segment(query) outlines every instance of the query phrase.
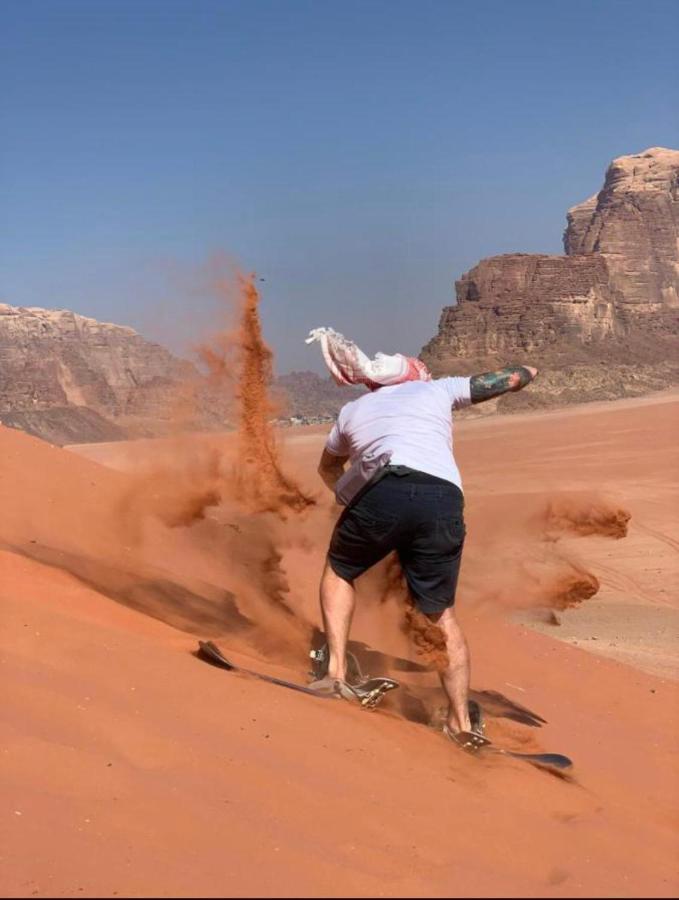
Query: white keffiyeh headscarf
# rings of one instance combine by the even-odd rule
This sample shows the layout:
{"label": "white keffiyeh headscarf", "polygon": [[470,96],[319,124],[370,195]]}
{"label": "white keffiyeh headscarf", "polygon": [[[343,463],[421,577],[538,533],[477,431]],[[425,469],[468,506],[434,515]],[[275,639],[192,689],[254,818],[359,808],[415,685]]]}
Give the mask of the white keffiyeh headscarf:
{"label": "white keffiyeh headscarf", "polygon": [[342,385],[350,385],[365,384],[371,391],[383,386],[399,384],[407,381],[418,380],[427,381],[431,380],[431,375],[425,364],[421,360],[398,353],[393,355],[377,353],[373,359],[368,358],[355,343],[329,327],[321,327],[312,330],[306,340],[307,345],[319,340],[325,361],[336,383]]}

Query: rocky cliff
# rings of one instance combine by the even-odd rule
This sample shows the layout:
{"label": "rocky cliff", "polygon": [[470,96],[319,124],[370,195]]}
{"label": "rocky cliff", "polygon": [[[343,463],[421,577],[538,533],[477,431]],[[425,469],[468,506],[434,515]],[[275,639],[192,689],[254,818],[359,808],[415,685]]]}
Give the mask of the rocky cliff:
{"label": "rocky cliff", "polygon": [[601,192],[569,210],[564,240],[566,256],[511,254],[484,259],[456,283],[457,305],[443,309],[438,334],[424,347],[421,355],[436,374],[470,371],[470,367],[490,367],[528,358],[545,373],[530,392],[512,398],[512,409],[528,403],[546,405],[567,399],[558,388],[564,367],[569,367],[570,384],[577,385],[573,399],[601,399],[641,393],[679,382],[679,151],[655,147],[642,153],[615,159],[608,169]]}
{"label": "rocky cliff", "polygon": [[667,312],[679,309],[679,151],[653,147],[643,153],[614,160],[607,171],[604,186],[598,195],[569,210],[564,241],[565,252],[570,256],[597,254],[606,260],[611,283],[621,294],[620,312],[627,318],[652,312],[655,322],[662,320]]}
{"label": "rocky cliff", "polygon": [[116,439],[120,437],[163,433],[176,421],[196,427],[210,427],[222,423],[226,414],[224,403],[217,398],[208,396],[208,389],[195,368],[188,362],[177,358],[160,345],[145,340],[131,328],[101,322],[64,310],[14,307],[0,303],[0,421],[58,443]]}
{"label": "rocky cliff", "polygon": [[281,399],[281,416],[286,419],[296,418],[307,419],[335,417],[344,404],[360,396],[364,389],[359,387],[338,386],[330,377],[324,377],[309,371],[297,371],[276,378],[275,392]]}
{"label": "rocky cliff", "polygon": [[[205,430],[231,428],[237,414],[231,406],[232,398],[210,383],[190,362],[178,358],[162,346],[148,341],[131,328],[100,322],[66,310],[14,307],[0,303],[0,423],[20,429],[56,444],[114,441],[131,437],[159,435],[188,428]],[[272,393],[275,409],[282,422],[323,420],[335,415],[343,404],[358,395],[356,389],[338,387],[331,379],[308,372],[297,372],[277,378]]]}

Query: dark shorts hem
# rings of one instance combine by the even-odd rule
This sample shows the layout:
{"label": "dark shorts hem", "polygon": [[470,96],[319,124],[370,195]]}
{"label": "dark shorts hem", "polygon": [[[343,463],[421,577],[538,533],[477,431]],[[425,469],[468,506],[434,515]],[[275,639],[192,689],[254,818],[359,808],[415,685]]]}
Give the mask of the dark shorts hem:
{"label": "dark shorts hem", "polygon": [[435,615],[440,614],[453,607],[455,603],[455,596],[442,601],[434,600],[430,598],[419,598],[410,590],[411,596],[419,611],[425,615]]}
{"label": "dark shorts hem", "polygon": [[333,558],[329,552],[328,557],[328,561],[334,573],[347,582],[351,583],[363,574],[366,570],[365,568],[361,569],[355,566],[349,566],[342,562]]}
{"label": "dark shorts hem", "polygon": [[[425,598],[420,596],[409,586],[409,594],[420,612],[426,615],[434,615],[439,614],[455,605],[455,589],[459,566],[459,561],[451,573],[453,583],[452,588],[453,592],[452,597],[446,590],[446,596],[439,599],[430,596]],[[328,554],[328,561],[334,573],[343,580],[353,585],[354,581],[366,572],[370,566],[352,566],[332,557],[332,554]]]}

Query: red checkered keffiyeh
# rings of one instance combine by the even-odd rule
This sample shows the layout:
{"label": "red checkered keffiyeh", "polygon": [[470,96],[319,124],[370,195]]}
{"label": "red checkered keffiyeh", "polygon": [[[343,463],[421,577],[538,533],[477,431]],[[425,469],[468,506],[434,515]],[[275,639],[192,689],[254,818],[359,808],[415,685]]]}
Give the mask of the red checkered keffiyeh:
{"label": "red checkered keffiyeh", "polygon": [[375,390],[383,386],[392,385],[414,380],[431,381],[431,375],[426,366],[421,360],[398,353],[393,355],[377,353],[373,359],[368,358],[356,344],[331,328],[323,327],[312,330],[305,343],[320,342],[325,361],[336,383],[342,385],[352,385],[363,384],[371,390]]}

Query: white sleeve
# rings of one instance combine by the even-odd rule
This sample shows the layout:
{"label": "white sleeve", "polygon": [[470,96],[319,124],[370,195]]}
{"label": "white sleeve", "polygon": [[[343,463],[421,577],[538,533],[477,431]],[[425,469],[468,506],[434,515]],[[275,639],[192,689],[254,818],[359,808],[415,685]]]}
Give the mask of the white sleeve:
{"label": "white sleeve", "polygon": [[335,456],[342,457],[349,455],[349,450],[346,439],[342,433],[339,425],[339,421],[336,421],[327,439],[325,447],[328,453]]}
{"label": "white sleeve", "polygon": [[471,378],[467,377],[452,376],[436,379],[436,384],[442,387],[448,396],[452,408],[459,409],[471,405],[471,390],[470,386]]}

